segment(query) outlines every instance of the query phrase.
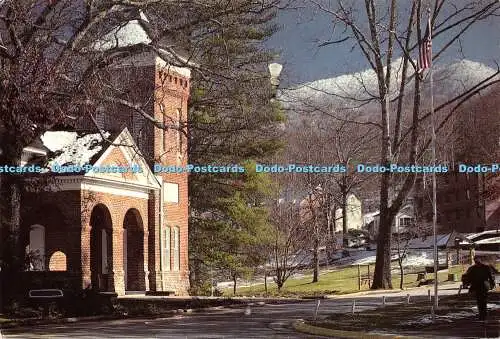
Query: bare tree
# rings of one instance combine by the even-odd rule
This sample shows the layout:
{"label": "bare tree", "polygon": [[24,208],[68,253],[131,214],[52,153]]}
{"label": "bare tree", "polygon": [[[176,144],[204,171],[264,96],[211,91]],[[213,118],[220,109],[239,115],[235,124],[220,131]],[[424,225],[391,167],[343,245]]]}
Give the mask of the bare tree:
{"label": "bare tree", "polygon": [[277,197],[275,201],[271,202],[270,211],[270,219],[272,227],[271,231],[272,241],[269,248],[271,260],[274,267],[274,279],[279,291],[283,287],[284,283],[299,269],[303,267],[309,260],[310,256],[311,240],[311,236],[310,232],[301,220],[301,212],[300,201],[294,197],[296,191],[294,189],[294,178],[297,174],[287,174],[279,175],[277,187]]}
{"label": "bare tree", "polygon": [[410,248],[411,241],[420,237],[424,237],[432,234],[432,224],[421,219],[416,217],[412,223],[412,224],[405,226],[404,229],[396,229],[396,242],[397,260],[399,268],[400,274],[400,280],[399,287],[402,291],[404,288],[404,278],[405,274],[404,265],[405,260],[407,259]]}
{"label": "bare tree", "polygon": [[[422,132],[430,116],[427,106],[421,103],[422,90],[426,79],[420,75],[418,66],[411,55],[416,55],[424,34],[421,30],[424,16],[429,8],[434,37],[442,40],[442,46],[433,53],[434,61],[453,45],[458,43],[463,35],[478,22],[500,13],[499,1],[469,1],[458,6],[452,1],[440,1],[430,2],[419,0],[412,1],[409,8],[400,8],[400,2],[395,0],[385,3],[380,3],[373,0],[365,0],[363,5],[341,1],[326,2],[311,0],[310,2],[332,17],[336,29],[340,26],[344,27],[341,34],[345,39],[334,39],[332,43],[354,40],[355,44],[370,66],[376,76],[376,91],[370,92],[365,91],[362,97],[348,97],[352,101],[365,105],[372,102],[378,104],[379,118],[371,123],[379,127],[381,133],[380,150],[380,165],[389,166],[392,162],[404,160],[406,164],[415,165],[430,144],[430,138],[426,138]],[[381,173],[380,186],[380,221],[373,289],[392,287],[390,266],[391,250],[391,226],[396,215],[414,184],[416,173],[400,176],[400,184],[394,184],[395,178],[390,172]],[[498,71],[460,93],[435,105],[435,113],[445,112],[444,116],[437,124],[436,130],[438,134],[446,123],[459,107],[472,97],[500,80]],[[398,56],[400,60],[400,71],[397,77],[394,61]],[[368,89],[366,83],[360,78],[360,88]],[[410,121],[409,126],[405,127],[404,121]]]}

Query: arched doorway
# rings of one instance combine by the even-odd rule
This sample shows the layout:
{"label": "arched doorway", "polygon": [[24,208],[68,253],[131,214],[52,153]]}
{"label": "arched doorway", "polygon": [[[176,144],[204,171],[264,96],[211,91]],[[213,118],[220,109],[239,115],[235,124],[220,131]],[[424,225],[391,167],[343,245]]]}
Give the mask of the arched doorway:
{"label": "arched doorway", "polygon": [[123,262],[124,272],[125,290],[130,291],[143,291],[146,289],[145,278],[144,259],[145,261],[144,244],[144,231],[142,219],[137,209],[129,209],[124,217],[123,228]]}
{"label": "arched doorway", "polygon": [[112,278],[113,266],[112,235],[112,222],[110,213],[106,206],[102,204],[98,204],[92,210],[90,222],[91,227],[90,252],[91,274],[91,279],[92,287],[101,291],[112,291],[114,288]]}
{"label": "arched doorway", "polygon": [[29,243],[26,249],[27,261],[26,269],[32,271],[44,271],[46,267],[45,268],[46,258],[46,245],[45,234],[46,230],[45,227],[39,224],[35,224],[30,227],[29,234]]}

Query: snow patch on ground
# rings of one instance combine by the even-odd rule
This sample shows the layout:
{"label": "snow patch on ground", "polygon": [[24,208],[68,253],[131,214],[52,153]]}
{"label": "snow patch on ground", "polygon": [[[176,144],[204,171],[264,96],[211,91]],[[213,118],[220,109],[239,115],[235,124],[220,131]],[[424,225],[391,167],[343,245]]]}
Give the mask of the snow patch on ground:
{"label": "snow patch on ground", "polygon": [[[351,256],[340,259],[335,264],[350,265],[361,265],[374,264],[376,259],[375,251],[361,251],[358,253],[351,254]],[[426,252],[420,251],[416,251],[413,253],[408,253],[406,258],[403,261],[403,267],[421,267],[433,265],[434,261],[432,255]],[[398,255],[392,255],[391,260],[398,260]]]}
{"label": "snow patch on ground", "polygon": [[[458,319],[462,319],[475,316],[477,315],[477,306],[473,306],[469,311],[465,310],[458,312],[454,312],[441,315],[435,315],[435,322],[452,322]],[[426,314],[428,315],[421,316],[415,319],[411,319],[411,320],[400,323],[400,325],[409,326],[413,326],[423,324],[429,324],[433,323],[432,316],[431,314]],[[488,310],[496,309],[500,309],[500,304],[487,304]]]}
{"label": "snow patch on ground", "polygon": [[56,131],[58,132],[46,132],[41,138],[45,146],[53,152],[57,154],[54,158],[49,161],[48,166],[51,167],[55,165],[69,165],[82,166],[88,164],[94,155],[100,152],[102,148],[103,135],[106,139],[110,134],[106,132],[101,135],[100,133],[89,134],[78,136],[76,132]]}

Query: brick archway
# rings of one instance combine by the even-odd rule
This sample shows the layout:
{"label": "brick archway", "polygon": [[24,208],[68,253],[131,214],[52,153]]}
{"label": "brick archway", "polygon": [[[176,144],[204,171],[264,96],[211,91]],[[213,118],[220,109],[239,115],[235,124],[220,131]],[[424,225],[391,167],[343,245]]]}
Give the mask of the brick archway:
{"label": "brick archway", "polygon": [[92,287],[101,291],[114,291],[113,274],[113,258],[112,231],[113,233],[111,215],[108,208],[103,204],[97,204],[92,210],[90,221],[91,230],[90,231],[90,259],[91,281]]}
{"label": "brick archway", "polygon": [[144,250],[145,240],[144,224],[139,211],[135,208],[131,208],[126,212],[123,223],[123,262],[125,286],[125,290],[130,291],[142,291],[146,290],[146,283],[145,260],[147,261]]}
{"label": "brick archway", "polygon": [[38,206],[31,206],[23,211],[23,216],[22,239],[25,253],[25,265],[27,270],[44,271],[49,271],[49,259],[54,252],[60,251],[66,254],[70,248],[69,243],[71,239],[68,235],[69,231],[66,215],[62,213],[60,208],[52,203],[45,203]]}

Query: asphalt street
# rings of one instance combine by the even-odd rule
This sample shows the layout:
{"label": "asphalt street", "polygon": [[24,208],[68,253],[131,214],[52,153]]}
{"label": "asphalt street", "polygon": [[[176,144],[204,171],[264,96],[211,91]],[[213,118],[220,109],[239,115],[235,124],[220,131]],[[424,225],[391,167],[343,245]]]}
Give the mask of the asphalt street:
{"label": "asphalt street", "polygon": [[[294,332],[290,325],[294,319],[312,319],[316,306],[317,300],[282,304],[250,305],[250,315],[245,305],[236,307],[148,320],[129,319],[93,322],[80,322],[64,324],[46,325],[30,328],[26,327],[6,330],[2,331],[4,338],[306,338],[306,335]],[[318,318],[334,313],[352,312],[353,299],[356,299],[356,311],[360,311],[381,306],[382,295],[386,295],[386,303],[406,303],[406,291],[395,293],[382,293],[374,295],[362,295],[320,300]],[[427,294],[427,289],[410,291],[412,295],[419,295],[423,299]],[[457,293],[457,290],[450,290],[441,292],[444,294]]]}

